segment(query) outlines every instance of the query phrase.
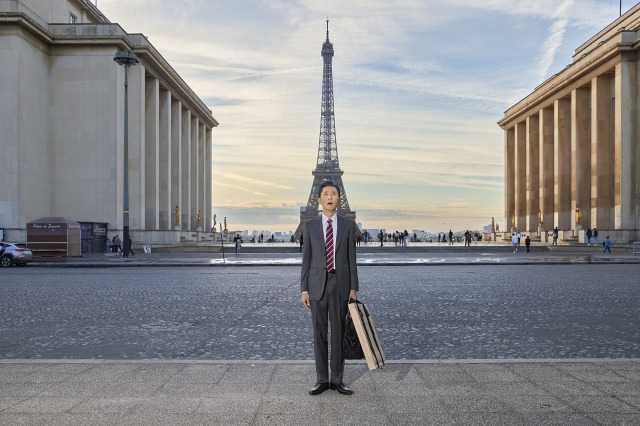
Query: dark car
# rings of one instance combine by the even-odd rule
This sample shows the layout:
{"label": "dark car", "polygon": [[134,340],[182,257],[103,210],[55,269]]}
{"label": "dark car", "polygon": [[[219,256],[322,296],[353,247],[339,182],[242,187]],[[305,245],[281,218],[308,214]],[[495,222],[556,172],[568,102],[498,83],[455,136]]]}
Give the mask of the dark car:
{"label": "dark car", "polygon": [[14,264],[21,266],[23,266],[32,261],[32,251],[24,245],[14,243],[0,242],[0,267],[8,267]]}

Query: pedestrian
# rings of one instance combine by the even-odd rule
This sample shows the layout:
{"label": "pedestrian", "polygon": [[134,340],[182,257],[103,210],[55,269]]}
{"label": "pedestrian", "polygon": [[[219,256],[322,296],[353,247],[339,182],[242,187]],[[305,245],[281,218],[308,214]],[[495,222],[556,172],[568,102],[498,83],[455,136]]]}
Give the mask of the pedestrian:
{"label": "pedestrian", "polygon": [[526,252],[529,253],[530,253],[530,245],[531,243],[530,236],[527,235],[525,239]]}
{"label": "pedestrian", "polygon": [[610,247],[613,245],[611,241],[609,236],[606,236],[604,241],[603,244],[604,247],[603,254],[607,251],[608,251],[610,255],[611,253]]}
{"label": "pedestrian", "polygon": [[240,254],[240,252],[242,240],[239,234],[236,234],[236,235],[233,240],[235,247],[235,253],[236,255]]}
{"label": "pedestrian", "polygon": [[442,242],[441,241],[441,235],[439,232],[438,237],[438,243]]}
{"label": "pedestrian", "polygon": [[518,246],[520,246],[521,238],[521,233],[518,229],[516,234],[517,238],[517,242]]}
{"label": "pedestrian", "polygon": [[449,245],[453,245],[453,233],[451,229],[449,232]]}
{"label": "pedestrian", "polygon": [[120,239],[119,235],[114,236],[115,240],[116,253],[122,253],[121,239]]}
{"label": "pedestrian", "polygon": [[587,243],[587,245],[590,245],[592,236],[592,230],[589,228],[586,233]]}
{"label": "pedestrian", "polygon": [[598,243],[598,233],[597,228],[594,228],[592,232],[593,242],[593,244],[595,247]]}
{"label": "pedestrian", "polygon": [[378,237],[380,241],[380,247],[383,247],[383,239],[384,235],[382,231],[383,230],[381,230],[378,235]]}
{"label": "pedestrian", "polygon": [[552,236],[553,240],[552,245],[557,245],[557,243],[559,232],[557,225],[552,232]]}
{"label": "pedestrian", "polygon": [[[359,287],[356,259],[355,234],[357,227],[354,221],[336,213],[340,202],[340,189],[330,181],[324,181],[318,191],[318,204],[322,206],[322,214],[304,223],[303,233],[306,243],[304,247],[301,274],[301,303],[311,312],[317,382],[308,393],[315,396],[330,388],[336,390],[341,394],[349,395],[354,392],[343,383],[344,361],[342,349],[348,300],[356,300]],[[330,324],[331,330],[330,335],[331,339],[330,374],[329,373],[329,361],[328,328]]]}
{"label": "pedestrian", "polygon": [[[132,246],[132,239],[129,237],[127,250],[134,256],[135,256],[135,254],[131,248]],[[123,257],[128,257],[128,252],[126,256],[123,253]]]}
{"label": "pedestrian", "polygon": [[106,243],[107,247],[107,251],[109,252],[113,252],[112,244],[112,240],[107,238]]}
{"label": "pedestrian", "polygon": [[299,238],[300,252],[302,252],[303,244],[303,235],[301,234]]}
{"label": "pedestrian", "polygon": [[518,238],[516,234],[514,233],[512,233],[512,241],[513,253],[517,253],[518,251]]}

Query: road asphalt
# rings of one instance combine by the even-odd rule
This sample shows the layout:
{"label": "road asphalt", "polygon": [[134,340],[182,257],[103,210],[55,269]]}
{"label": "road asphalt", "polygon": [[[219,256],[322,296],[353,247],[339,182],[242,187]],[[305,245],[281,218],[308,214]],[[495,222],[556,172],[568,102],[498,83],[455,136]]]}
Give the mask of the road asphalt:
{"label": "road asphalt", "polygon": [[[317,396],[310,396],[307,391],[313,386],[315,373],[312,361],[268,361],[50,360],[28,359],[0,360],[0,425],[338,425],[640,425],[640,357],[619,359],[437,360],[412,361],[391,360],[381,369],[369,371],[363,361],[349,361],[345,369],[345,382],[355,393],[346,397],[331,389]],[[533,247],[530,254],[522,248],[513,254],[511,246],[478,245],[470,247],[458,246],[361,247],[359,253],[359,265],[439,265],[498,264],[625,263],[640,264],[640,257],[627,246],[604,256],[599,247]],[[26,267],[116,267],[298,265],[302,261],[295,245],[244,245],[240,254],[219,251],[182,253],[145,253],[136,250],[136,255],[126,258],[113,254],[94,254],[59,262],[37,262]]]}

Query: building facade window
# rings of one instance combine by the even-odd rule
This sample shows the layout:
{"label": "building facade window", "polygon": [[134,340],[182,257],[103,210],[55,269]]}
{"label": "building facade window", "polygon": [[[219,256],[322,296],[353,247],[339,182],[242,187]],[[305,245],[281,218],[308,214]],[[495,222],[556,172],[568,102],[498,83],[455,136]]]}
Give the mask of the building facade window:
{"label": "building facade window", "polygon": [[77,17],[72,13],[70,13],[69,18],[69,23],[72,24],[76,24],[77,22]]}

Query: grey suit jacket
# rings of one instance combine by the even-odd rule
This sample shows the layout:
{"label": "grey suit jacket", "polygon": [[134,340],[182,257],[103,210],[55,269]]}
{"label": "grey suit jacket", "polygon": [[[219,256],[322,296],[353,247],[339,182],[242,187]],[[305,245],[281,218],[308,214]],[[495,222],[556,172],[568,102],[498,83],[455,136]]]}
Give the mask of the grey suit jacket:
{"label": "grey suit jacket", "polygon": [[[301,292],[308,291],[310,300],[316,301],[321,299],[324,293],[326,282],[326,262],[324,232],[321,215],[306,222],[303,228],[303,257],[301,275]],[[350,290],[359,291],[359,286],[356,262],[356,225],[354,221],[336,214],[337,220],[337,231],[335,247],[334,263],[341,300],[347,300]]]}

